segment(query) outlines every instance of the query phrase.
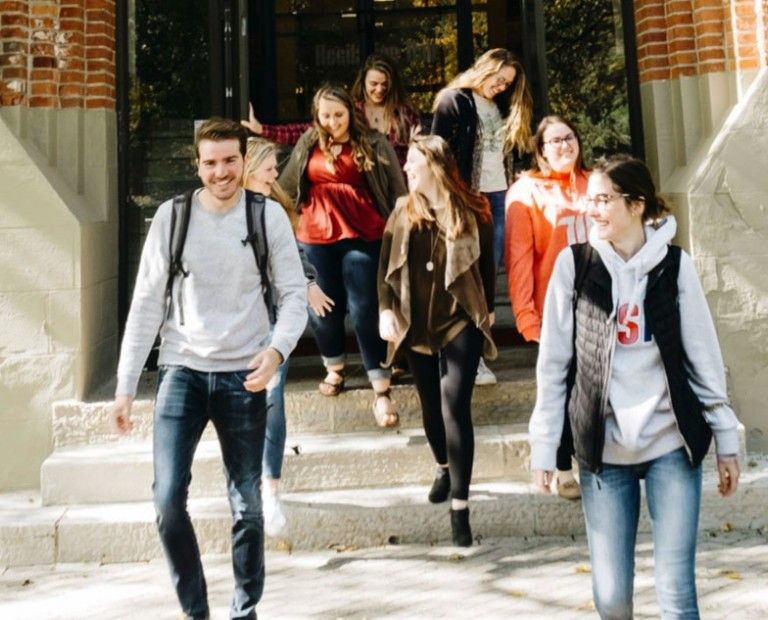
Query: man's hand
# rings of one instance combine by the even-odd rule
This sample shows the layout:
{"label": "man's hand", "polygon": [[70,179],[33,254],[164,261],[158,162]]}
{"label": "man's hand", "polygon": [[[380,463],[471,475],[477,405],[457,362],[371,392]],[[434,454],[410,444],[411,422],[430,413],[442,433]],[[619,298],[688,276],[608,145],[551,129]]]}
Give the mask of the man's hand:
{"label": "man's hand", "polygon": [[727,497],[731,495],[735,492],[738,485],[740,470],[737,456],[722,456],[718,455],[717,460],[717,464],[719,476],[719,480],[718,491],[723,497]]}
{"label": "man's hand", "polygon": [[379,330],[381,338],[386,341],[395,342],[400,332],[400,328],[398,324],[396,316],[392,310],[387,309],[380,312],[379,321]]}
{"label": "man's hand", "polygon": [[126,435],[130,433],[133,428],[133,423],[130,418],[134,397],[125,395],[120,395],[115,397],[115,401],[111,410],[109,420],[112,431],[122,435]]}
{"label": "man's hand", "polygon": [[261,123],[256,118],[253,108],[252,103],[249,102],[249,120],[241,120],[241,124],[247,128],[253,133],[257,135],[261,135],[263,130]]}
{"label": "man's hand", "polygon": [[547,494],[551,494],[551,490],[550,488],[553,478],[553,472],[544,470],[532,470],[532,481],[537,490],[541,493]]}
{"label": "man's hand", "polygon": [[333,300],[324,293],[320,286],[313,282],[308,285],[307,292],[308,303],[313,311],[318,317],[323,318],[327,312],[330,312],[335,304]]}
{"label": "man's hand", "polygon": [[269,347],[257,355],[248,363],[248,369],[254,370],[247,375],[244,384],[245,389],[252,392],[258,392],[264,390],[282,362],[282,356],[276,349]]}

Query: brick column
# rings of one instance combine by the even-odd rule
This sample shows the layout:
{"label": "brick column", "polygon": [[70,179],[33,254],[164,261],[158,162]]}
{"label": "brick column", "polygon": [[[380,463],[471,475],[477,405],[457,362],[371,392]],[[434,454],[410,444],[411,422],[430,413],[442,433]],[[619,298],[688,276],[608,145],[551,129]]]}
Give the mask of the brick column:
{"label": "brick column", "polygon": [[109,109],[115,109],[115,0],[36,0],[18,1],[0,0],[0,106],[23,105],[27,107]]}
{"label": "brick column", "polygon": [[90,109],[95,108],[114,108],[115,102],[115,51],[116,47],[115,32],[115,9],[114,0],[85,0],[86,8],[86,68],[87,74],[86,87],[86,107]]}
{"label": "brick column", "polygon": [[768,32],[768,0],[757,2],[753,0],[638,0],[635,4],[635,13],[640,83],[686,76],[727,71],[753,71],[767,65],[766,39]]}
{"label": "brick column", "polygon": [[22,102],[26,96],[28,78],[27,67],[27,59],[29,51],[29,30],[28,3],[24,1],[0,1],[0,105],[16,105]]}
{"label": "brick column", "polygon": [[86,66],[85,61],[86,48],[85,33],[85,11],[82,0],[62,0],[60,6],[60,26],[63,32],[59,45],[60,52],[58,65],[60,70],[59,100],[61,108],[84,107]]}

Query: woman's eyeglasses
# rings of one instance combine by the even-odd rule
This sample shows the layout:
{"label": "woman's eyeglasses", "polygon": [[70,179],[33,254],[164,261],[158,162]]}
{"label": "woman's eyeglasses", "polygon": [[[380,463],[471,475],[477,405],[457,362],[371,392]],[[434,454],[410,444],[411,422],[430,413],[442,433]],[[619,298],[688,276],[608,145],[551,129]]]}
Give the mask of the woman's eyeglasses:
{"label": "woman's eyeglasses", "polygon": [[594,196],[585,196],[580,199],[580,204],[585,208],[597,208],[603,210],[611,203],[618,198],[630,198],[630,194],[616,194],[612,195],[606,194],[601,194]]}
{"label": "woman's eyeglasses", "polygon": [[508,80],[502,75],[498,75],[492,79],[491,84],[494,87],[501,87],[505,90],[514,83],[512,81]]}
{"label": "woman's eyeglasses", "polygon": [[576,136],[572,133],[565,136],[552,138],[543,142],[545,144],[549,144],[557,147],[561,146],[566,143],[571,146],[577,143]]}

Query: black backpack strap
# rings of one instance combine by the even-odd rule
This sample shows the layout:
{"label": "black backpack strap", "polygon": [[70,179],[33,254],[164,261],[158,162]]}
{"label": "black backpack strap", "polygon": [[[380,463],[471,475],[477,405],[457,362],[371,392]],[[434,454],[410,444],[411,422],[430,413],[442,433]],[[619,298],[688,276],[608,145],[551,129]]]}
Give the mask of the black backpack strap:
{"label": "black backpack strap", "polygon": [[570,246],[573,254],[575,270],[573,293],[573,298],[574,312],[576,303],[580,295],[583,284],[592,259],[593,247],[588,243],[575,244]]}
{"label": "black backpack strap", "polygon": [[268,311],[270,323],[275,323],[276,317],[275,297],[268,272],[268,263],[269,259],[265,209],[266,201],[264,195],[246,190],[246,217],[248,236],[242,241],[243,245],[249,242],[253,250],[257,268],[259,269],[265,303]]}
{"label": "black backpack strap", "polygon": [[180,272],[185,278],[190,274],[183,268],[182,257],[190,220],[192,198],[194,190],[190,190],[182,194],[175,196],[173,200],[171,218],[169,240],[169,270],[166,288],[167,310],[166,317],[171,315],[173,281]]}
{"label": "black backpack strap", "polygon": [[673,277],[674,282],[677,282],[679,273],[681,258],[682,251],[680,246],[674,245],[670,245],[668,248],[668,252],[670,263],[671,274]]}

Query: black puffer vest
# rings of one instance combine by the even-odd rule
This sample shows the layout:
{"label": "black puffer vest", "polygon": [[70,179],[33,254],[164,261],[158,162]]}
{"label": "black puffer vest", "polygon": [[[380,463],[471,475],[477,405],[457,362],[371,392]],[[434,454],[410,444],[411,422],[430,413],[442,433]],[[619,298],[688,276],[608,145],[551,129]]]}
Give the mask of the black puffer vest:
{"label": "black puffer vest", "polygon": [[[566,406],[572,428],[576,458],[582,466],[594,472],[601,471],[605,429],[605,419],[612,360],[616,337],[616,318],[610,318],[612,309],[611,278],[598,253],[587,243],[571,246],[575,263],[574,302],[574,355],[568,375]],[[665,258],[649,272],[644,307],[647,324],[659,349],[664,366],[673,411],[692,466],[698,466],[706,454],[712,439],[712,433],[703,415],[704,408],[690,386],[685,368],[685,353],[682,342],[677,282],[681,249],[671,245]]]}

